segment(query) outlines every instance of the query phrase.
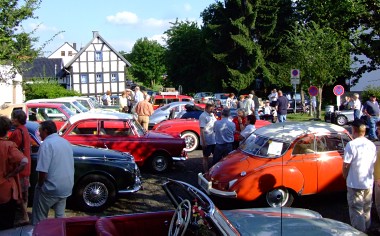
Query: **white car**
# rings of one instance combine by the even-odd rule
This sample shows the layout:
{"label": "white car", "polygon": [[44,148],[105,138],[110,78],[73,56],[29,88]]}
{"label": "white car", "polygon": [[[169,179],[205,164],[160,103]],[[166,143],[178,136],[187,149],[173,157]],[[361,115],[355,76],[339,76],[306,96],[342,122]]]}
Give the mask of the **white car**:
{"label": "white car", "polygon": [[45,98],[47,99],[35,99],[29,100],[25,103],[62,103],[72,111],[75,113],[77,113],[88,112],[89,110],[73,98],[61,98],[49,99]]}

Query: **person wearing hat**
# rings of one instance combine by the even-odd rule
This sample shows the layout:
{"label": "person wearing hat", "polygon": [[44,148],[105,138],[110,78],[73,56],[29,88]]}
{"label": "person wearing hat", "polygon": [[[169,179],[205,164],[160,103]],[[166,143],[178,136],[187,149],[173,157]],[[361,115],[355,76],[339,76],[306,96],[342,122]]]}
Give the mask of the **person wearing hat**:
{"label": "person wearing hat", "polygon": [[367,116],[367,124],[369,127],[369,139],[373,141],[378,141],[378,138],[376,132],[376,124],[379,119],[380,111],[378,102],[376,101],[376,97],[373,93],[363,106],[363,114]]}
{"label": "person wearing hat", "polygon": [[377,155],[376,154],[376,146],[365,137],[366,130],[366,126],[362,120],[354,120],[352,124],[352,135],[354,139],[348,142],[344,150],[344,156],[342,170],[343,177],[346,179],[347,193],[347,200],[349,208],[349,213],[351,225],[357,229],[365,232],[369,229],[371,221],[372,192],[374,180],[374,167]]}
{"label": "person wearing hat", "polygon": [[212,160],[213,165],[215,164],[228,154],[230,152],[233,150],[234,136],[234,135],[236,128],[234,123],[229,119],[230,115],[230,109],[226,108],[222,110],[222,116],[221,120],[217,120],[214,124],[215,142],[216,142],[213,157],[213,162]]}

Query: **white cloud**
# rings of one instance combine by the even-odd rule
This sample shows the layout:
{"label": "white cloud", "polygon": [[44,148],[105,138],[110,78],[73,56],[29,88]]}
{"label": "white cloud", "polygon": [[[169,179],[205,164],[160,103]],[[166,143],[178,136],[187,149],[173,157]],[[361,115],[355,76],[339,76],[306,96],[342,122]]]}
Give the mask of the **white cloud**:
{"label": "white cloud", "polygon": [[161,28],[162,27],[166,27],[168,24],[168,20],[157,19],[153,18],[149,18],[149,19],[144,20],[144,25],[150,27],[157,27]]}
{"label": "white cloud", "polygon": [[154,40],[158,42],[160,44],[164,46],[165,44],[166,46],[166,44],[165,40],[167,39],[167,35],[165,34],[157,34],[159,35],[154,35],[150,37],[149,36],[149,40]]}
{"label": "white cloud", "polygon": [[184,6],[185,11],[188,12],[192,10],[192,6],[188,3],[187,2]]}
{"label": "white cloud", "polygon": [[119,12],[114,15],[108,16],[106,17],[107,21],[112,23],[119,24],[137,24],[139,21],[138,17],[135,13],[124,11],[120,12]]}

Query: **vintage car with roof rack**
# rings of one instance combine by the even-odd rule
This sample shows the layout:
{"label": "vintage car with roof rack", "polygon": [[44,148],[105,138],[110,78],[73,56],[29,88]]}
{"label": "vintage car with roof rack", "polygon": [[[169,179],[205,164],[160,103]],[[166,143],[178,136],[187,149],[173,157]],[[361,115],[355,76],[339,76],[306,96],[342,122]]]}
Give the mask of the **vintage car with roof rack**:
{"label": "vintage car with roof rack", "polygon": [[187,154],[184,148],[186,147],[185,142],[181,137],[155,131],[145,131],[132,114],[112,112],[92,113],[79,113],[71,117],[65,125],[60,129],[59,134],[73,144],[80,144],[97,147],[108,148],[114,150],[131,153],[134,157],[137,164],[141,167],[147,167],[156,172],[163,172],[169,170],[172,165],[178,161],[183,161],[187,159]]}

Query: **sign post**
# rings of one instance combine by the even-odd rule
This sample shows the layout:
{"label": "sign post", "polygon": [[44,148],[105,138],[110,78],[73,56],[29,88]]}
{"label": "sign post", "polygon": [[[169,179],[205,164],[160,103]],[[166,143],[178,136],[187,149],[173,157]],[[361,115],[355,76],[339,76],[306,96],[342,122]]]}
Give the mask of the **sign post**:
{"label": "sign post", "polygon": [[292,84],[294,88],[294,93],[295,91],[293,100],[294,102],[294,113],[296,113],[296,85],[299,84],[300,84],[300,70],[298,69],[291,69],[291,84]]}
{"label": "sign post", "polygon": [[344,94],[344,87],[341,85],[336,85],[335,87],[334,85],[333,92],[335,96],[336,94],[337,98],[337,104],[338,110],[339,112],[340,102],[341,104],[340,100],[340,96]]}

